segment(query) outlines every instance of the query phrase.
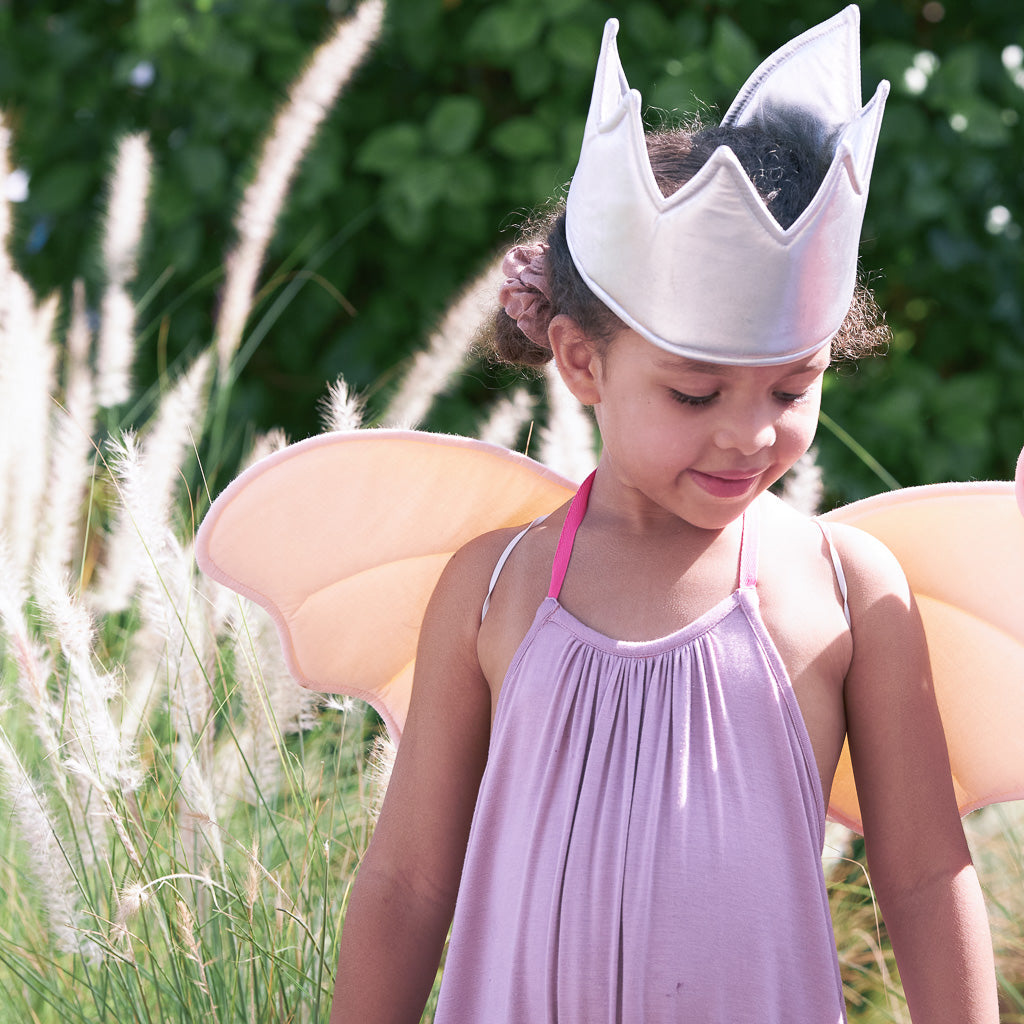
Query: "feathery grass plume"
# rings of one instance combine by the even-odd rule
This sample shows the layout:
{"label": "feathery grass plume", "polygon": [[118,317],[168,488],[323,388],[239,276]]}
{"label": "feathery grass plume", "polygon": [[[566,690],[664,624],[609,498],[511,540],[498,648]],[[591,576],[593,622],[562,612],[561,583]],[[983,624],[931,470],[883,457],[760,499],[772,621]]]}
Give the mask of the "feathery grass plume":
{"label": "feathery grass plume", "polygon": [[43,574],[37,574],[34,588],[47,632],[59,643],[63,659],[61,667],[63,716],[61,721],[62,755],[60,761],[51,763],[52,774],[57,774],[58,764],[66,769],[74,788],[74,798],[66,796],[79,857],[86,868],[109,859],[108,808],[114,808],[107,793],[120,782],[122,757],[118,733],[109,715],[109,703],[117,691],[109,676],[97,672],[93,663],[93,625],[87,613],[73,601],[61,583]]}
{"label": "feathery grass plume", "polygon": [[375,824],[379,815],[397,757],[397,746],[386,732],[374,738],[367,766],[369,803],[368,808],[371,823]]}
{"label": "feathery grass plume", "polygon": [[[273,799],[279,791],[281,781],[283,729],[273,712],[268,679],[284,668],[275,629],[261,609],[246,600],[235,602],[231,641],[235,678],[242,692],[242,717],[236,729],[236,744],[225,744],[219,754],[218,776],[222,800],[243,800],[252,804],[261,796]],[[267,644],[265,636],[268,629],[272,635]]]}
{"label": "feathery grass plume", "polygon": [[254,179],[245,190],[235,221],[238,242],[225,259],[226,274],[215,331],[219,378],[224,380],[251,310],[259,271],[276,222],[296,170],[323,119],[379,35],[384,13],[383,0],[363,0],[350,17],[339,22],[330,37],[317,48],[305,70],[291,87],[286,104],[280,109],[260,154]]}
{"label": "feathery grass plume", "polygon": [[[5,532],[10,516],[8,506],[10,489],[14,481],[13,477],[18,425],[16,399],[20,381],[14,368],[17,357],[17,337],[11,322],[16,310],[15,290],[24,288],[24,282],[15,274],[8,251],[11,225],[10,203],[5,195],[0,197],[0,440],[0,533]],[[0,181],[6,181],[10,172],[9,154],[10,133],[0,112]]]}
{"label": "feathery grass plume", "polygon": [[80,541],[81,514],[88,490],[95,451],[93,445],[97,408],[93,376],[88,364],[91,336],[85,304],[84,283],[77,279],[73,286],[71,318],[65,341],[63,406],[58,405],[52,414],[50,463],[48,468],[45,509],[37,558],[43,570],[52,575],[69,570],[74,562],[76,545]]}
{"label": "feathery grass plume", "polygon": [[[284,431],[279,428],[274,428],[255,437],[251,448],[240,466],[239,472],[246,470],[267,456],[288,446],[289,442],[288,438]],[[232,596],[233,592],[222,586],[215,587],[213,593]]]}
{"label": "feathery grass plume", "polygon": [[[0,624],[9,654],[13,656],[17,669],[17,680],[21,702],[28,712],[35,732],[47,761],[55,765],[60,763],[62,752],[58,733],[61,711],[50,696],[48,682],[54,672],[50,653],[33,636],[24,612],[28,594],[15,570],[4,539],[0,534]],[[58,783],[63,777],[56,773]]]}
{"label": "feathery grass plume", "polygon": [[248,921],[252,926],[254,909],[260,890],[263,871],[262,867],[259,863],[259,840],[254,836],[252,842],[244,888],[244,898]]}
{"label": "feathery grass plume", "polygon": [[412,358],[397,391],[390,401],[382,418],[384,426],[412,429],[419,426],[426,416],[433,402],[448,386],[452,379],[464,366],[469,356],[477,329],[489,311],[494,307],[499,287],[504,279],[499,259],[489,265],[461,294],[449,308],[436,331],[431,335],[427,346]]}
{"label": "feathery grass plume", "polygon": [[213,695],[209,681],[214,657],[206,615],[207,607],[196,586],[196,569],[191,548],[183,548],[167,524],[167,507],[152,502],[150,478],[135,439],[128,433],[113,444],[110,463],[125,516],[136,528],[140,555],[137,594],[142,627],[152,637],[162,638],[161,659],[156,677],[166,681],[171,725],[175,732],[174,759],[182,780],[178,792],[184,809],[179,824],[185,851],[192,861],[206,846],[221,863],[224,851],[217,825],[213,781],[212,733]]}
{"label": "feathery grass plume", "polygon": [[[0,200],[0,283],[10,268],[9,252],[8,248],[11,228],[10,202],[4,195]],[[10,174],[10,163],[8,155],[10,148],[10,131],[7,126],[2,111],[0,111],[0,181],[6,182]]]}
{"label": "feathery grass plume", "polygon": [[80,792],[85,795],[80,804],[86,810],[79,820],[85,824],[85,834],[80,836],[78,847],[84,868],[94,865],[109,866],[109,837],[105,832],[107,825],[111,825],[131,863],[139,870],[143,870],[143,862],[123,816],[116,806],[110,791],[89,765],[73,757],[68,757],[63,765],[67,772],[80,783]]}
{"label": "feathery grass plume", "polygon": [[[148,614],[144,614],[142,627],[133,634],[127,657],[126,673],[129,690],[122,706],[121,731],[126,740],[137,742],[153,704],[166,680],[165,656],[167,643],[163,597],[156,592]],[[239,599],[235,593],[201,574],[195,580],[194,598],[198,606],[204,609],[209,637],[219,637],[230,633],[232,617],[238,614]],[[285,447],[289,441],[282,430],[274,429],[257,437],[250,452],[241,468],[246,468],[268,455]],[[159,534],[161,525],[152,514],[143,518],[149,525],[144,527],[155,535]]]}
{"label": "feathery grass plume", "polygon": [[526,388],[518,388],[509,396],[505,396],[494,405],[486,421],[479,429],[477,435],[480,440],[507,448],[513,448],[522,431],[533,415],[535,404],[535,399]]}
{"label": "feathery grass plume", "polygon": [[59,643],[66,665],[64,694],[65,718],[65,743],[68,756],[80,758],[97,785],[105,793],[112,789],[130,793],[140,785],[141,773],[134,749],[123,744],[110,712],[111,704],[120,701],[122,696],[118,674],[98,671],[95,649],[95,625],[87,609],[71,595],[65,582],[41,571],[36,578],[35,592],[50,633]]}
{"label": "feathery grass plume", "polygon": [[198,935],[195,915],[182,898],[178,897],[175,901],[177,932],[182,951],[196,966],[197,975],[195,982],[208,1001],[210,1015],[215,1019],[217,1015],[217,1007],[209,986],[204,958]]}
{"label": "feathery grass plume", "polygon": [[330,385],[327,396],[319,403],[320,418],[324,432],[339,431],[352,431],[360,428],[363,418],[365,403],[360,396],[351,391],[343,377],[339,376],[334,384]]}
{"label": "feathery grass plume", "polygon": [[234,607],[231,628],[234,671],[242,692],[243,725],[236,744],[225,744],[222,753],[233,761],[230,769],[216,772],[218,779],[234,778],[235,786],[221,785],[223,795],[254,802],[257,797],[275,798],[281,787],[286,755],[282,737],[313,729],[322,703],[321,695],[295,682],[288,670],[274,622],[265,610],[249,601],[237,600]]}
{"label": "feathery grass plume", "polygon": [[56,947],[62,951],[79,954],[94,964],[102,959],[102,949],[83,931],[79,888],[55,825],[55,819],[46,796],[28,775],[4,728],[0,724],[0,781],[6,800],[13,811],[13,819],[32,854],[25,862],[34,875],[50,935]]}
{"label": "feathery grass plume", "polygon": [[552,361],[544,366],[548,407],[548,418],[540,436],[539,461],[573,481],[581,481],[596,467],[595,434],[593,423],[588,413],[566,386]]}
{"label": "feathery grass plume", "polygon": [[167,639],[164,667],[169,693],[170,720],[176,735],[174,758],[181,779],[179,828],[182,845],[188,863],[196,864],[204,849],[208,849],[222,867],[224,858],[222,839],[218,823],[215,776],[212,678],[215,657],[211,634],[204,616],[205,608],[197,593],[193,553],[168,537],[168,542],[157,551],[152,575],[147,589],[154,591],[158,586],[165,595],[165,626]]}
{"label": "feathery grass plume", "polygon": [[813,446],[792,466],[783,479],[782,500],[807,516],[815,516],[820,510],[824,491],[821,467],[817,464],[817,450]]}
{"label": "feathery grass plume", "polygon": [[136,260],[142,234],[151,179],[151,157],[146,133],[126,135],[118,146],[113,175],[110,184],[102,247],[106,284],[102,301],[96,360],[98,401],[103,408],[119,405],[129,397],[131,389],[131,368],[135,351],[135,308],[127,287],[136,274]]}
{"label": "feathery grass plume", "polygon": [[56,295],[37,305],[29,287],[17,274],[10,272],[5,291],[6,306],[0,312],[0,404],[2,411],[2,454],[4,478],[0,479],[0,499],[3,503],[3,516],[0,526],[6,534],[17,569],[24,577],[30,570],[35,554],[45,489],[50,415],[57,357],[53,334],[58,305]]}
{"label": "feathery grass plume", "polygon": [[151,892],[145,884],[138,882],[130,882],[116,894],[115,903],[117,909],[110,933],[111,944],[119,945],[130,955],[132,934],[129,929],[129,923],[152,898]]}
{"label": "feathery grass plume", "polygon": [[90,596],[95,606],[102,611],[121,611],[129,605],[144,574],[149,571],[148,560],[142,540],[143,532],[140,523],[148,523],[154,540],[158,537],[171,515],[174,491],[187,458],[194,449],[194,437],[200,435],[205,403],[205,387],[211,366],[210,352],[203,352],[162,398],[157,414],[142,440],[136,469],[139,479],[131,507],[122,501],[114,528],[106,546],[106,558],[100,570],[98,581]]}

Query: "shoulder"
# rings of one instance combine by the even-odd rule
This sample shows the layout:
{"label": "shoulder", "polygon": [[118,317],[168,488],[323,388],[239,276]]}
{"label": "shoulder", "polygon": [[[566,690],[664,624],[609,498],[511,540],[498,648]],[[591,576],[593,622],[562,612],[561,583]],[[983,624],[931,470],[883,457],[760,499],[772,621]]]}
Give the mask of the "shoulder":
{"label": "shoulder", "polygon": [[[479,626],[484,603],[490,591],[495,572],[503,555],[518,535],[528,530],[514,549],[515,554],[502,569],[500,578],[504,581],[522,565],[524,554],[534,555],[538,546],[545,549],[550,536],[547,523],[535,525],[525,523],[488,532],[472,539],[456,550],[445,566],[436,584],[430,603],[430,610],[450,609],[464,623]],[[553,513],[548,522],[560,514]]]}
{"label": "shoulder", "polygon": [[894,631],[918,631],[920,626],[910,586],[900,562],[881,540],[854,526],[806,516],[772,496],[772,500],[764,503],[764,537],[762,564],[786,594],[806,609],[801,615],[811,614],[812,602],[819,600],[824,588],[835,594],[837,607],[842,615],[844,590],[852,636],[863,648],[876,639],[886,642]]}
{"label": "shoulder", "polygon": [[524,526],[517,526],[490,531],[475,538],[458,548],[447,562],[438,579],[431,597],[425,624],[440,616],[452,615],[463,625],[479,625],[484,602],[489,591],[492,575],[504,551]]}
{"label": "shoulder", "polygon": [[838,554],[848,587],[851,615],[855,623],[858,612],[862,614],[880,601],[889,600],[896,601],[908,609],[912,603],[911,590],[904,571],[898,559],[882,541],[857,527],[848,524],[827,522],[826,526]]}
{"label": "shoulder", "polygon": [[768,494],[762,502],[762,537],[760,562],[767,569],[772,568],[787,587],[798,587],[802,581],[818,585],[826,584],[830,590],[836,588],[835,567],[829,553],[828,541],[831,539],[839,556],[840,566],[845,573],[848,564],[860,564],[865,556],[856,549],[856,541],[848,545],[847,538],[840,538],[838,528],[795,509],[774,495]]}

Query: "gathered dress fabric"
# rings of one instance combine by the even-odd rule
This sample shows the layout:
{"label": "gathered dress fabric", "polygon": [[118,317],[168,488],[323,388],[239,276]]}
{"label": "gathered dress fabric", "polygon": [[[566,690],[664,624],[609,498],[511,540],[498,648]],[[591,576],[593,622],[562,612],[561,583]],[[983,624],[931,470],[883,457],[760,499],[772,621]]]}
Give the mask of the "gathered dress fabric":
{"label": "gathered dress fabric", "polygon": [[510,666],[498,701],[488,759],[471,828],[435,1024],[660,1024],[839,1024],[846,1016],[821,860],[826,816],[810,742],[785,668],[759,614],[757,590],[758,502],[744,516],[738,588],[708,612],[669,636],[649,641],[616,641],[588,627],[559,604],[559,592],[589,493],[589,479],[577,495],[562,531],[549,591]]}

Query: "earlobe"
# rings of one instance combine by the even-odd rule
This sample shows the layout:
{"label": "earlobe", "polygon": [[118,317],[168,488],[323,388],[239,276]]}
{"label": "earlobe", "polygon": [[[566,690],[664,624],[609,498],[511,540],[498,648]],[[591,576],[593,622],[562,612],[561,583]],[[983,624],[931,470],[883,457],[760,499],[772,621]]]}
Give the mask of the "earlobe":
{"label": "earlobe", "polygon": [[566,385],[575,397],[584,405],[596,405],[601,399],[598,385],[600,378],[600,358],[597,345],[570,316],[560,314],[552,319],[548,329],[548,337],[557,368]]}

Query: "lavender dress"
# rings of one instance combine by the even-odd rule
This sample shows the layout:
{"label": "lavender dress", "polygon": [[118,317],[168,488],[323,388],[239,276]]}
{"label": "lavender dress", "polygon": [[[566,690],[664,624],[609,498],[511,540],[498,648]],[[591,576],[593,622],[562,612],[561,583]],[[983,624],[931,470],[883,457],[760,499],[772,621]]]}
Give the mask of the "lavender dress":
{"label": "lavender dress", "polygon": [[558,603],[559,590],[589,494],[589,481],[580,489],[563,529],[549,593],[514,658],[503,686],[467,851],[435,1024],[660,1024],[836,1024],[846,1018],[821,861],[825,812],[810,743],[787,673],[759,614],[757,591],[757,502],[745,514],[738,590],[694,622],[662,639],[638,642],[615,641],[585,626]]}

